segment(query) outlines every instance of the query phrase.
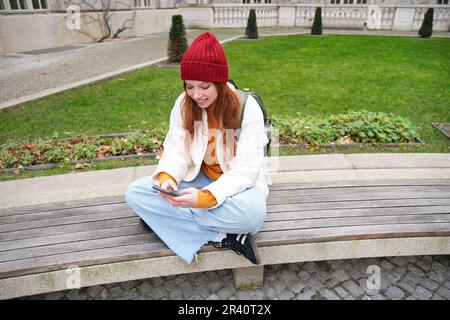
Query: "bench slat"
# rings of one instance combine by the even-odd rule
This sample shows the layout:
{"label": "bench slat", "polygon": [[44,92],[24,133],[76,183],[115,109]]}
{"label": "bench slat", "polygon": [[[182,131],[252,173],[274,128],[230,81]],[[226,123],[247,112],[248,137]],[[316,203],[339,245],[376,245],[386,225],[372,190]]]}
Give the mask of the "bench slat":
{"label": "bench slat", "polygon": [[376,194],[382,192],[382,193],[413,192],[450,192],[450,185],[446,186],[375,186],[353,187],[323,188],[296,189],[280,190],[276,190],[270,189],[269,199],[271,197],[278,198],[288,196],[298,196],[321,195],[355,194],[364,193]]}
{"label": "bench slat", "polygon": [[118,247],[132,245],[155,242],[160,242],[161,240],[153,233],[146,233],[136,234],[130,235],[116,236],[89,240],[68,242],[37,247],[18,249],[17,250],[3,251],[0,257],[0,263],[3,262],[18,260],[23,260],[31,258],[50,256],[71,253],[87,251],[98,249]]}
{"label": "bench slat", "polygon": [[421,207],[411,207],[367,208],[337,209],[326,209],[306,211],[291,211],[269,212],[266,217],[265,222],[272,221],[291,220],[300,219],[323,218],[348,217],[386,216],[395,215],[405,215],[428,214],[435,214],[450,213],[450,206],[425,206]]}
{"label": "bench slat", "polygon": [[[270,246],[283,244],[306,243],[360,239],[389,238],[421,236],[446,236],[450,235],[450,223],[431,223],[429,224],[422,224],[371,226],[361,226],[356,231],[350,227],[340,227],[278,231],[264,232],[260,232],[255,236],[258,246]],[[135,245],[110,248],[64,254],[53,256],[41,257],[0,263],[0,278],[4,277],[55,270],[64,269],[72,265],[82,266],[123,261],[161,256],[174,255],[162,242]],[[201,250],[209,251],[213,249],[208,246]],[[405,227],[410,230],[416,230],[414,231],[404,232]]]}
{"label": "bench slat", "polygon": [[25,239],[29,239],[46,236],[64,234],[76,232],[90,231],[95,230],[112,228],[117,227],[134,225],[139,222],[139,218],[135,216],[131,218],[116,219],[112,219],[101,221],[96,221],[87,223],[83,223],[63,225],[54,226],[43,228],[32,229],[15,231],[4,233],[0,233],[0,241],[14,240]]}
{"label": "bench slat", "polygon": [[383,200],[361,201],[354,201],[348,202],[344,201],[340,201],[317,203],[305,203],[283,204],[276,204],[268,205],[266,209],[270,212],[291,211],[301,211],[327,209],[343,209],[362,208],[385,207],[406,207],[429,206],[446,206],[450,205],[450,199],[401,199],[399,200]]}
{"label": "bench slat", "polygon": [[83,266],[106,263],[163,256],[167,256],[174,255],[163,242],[152,242],[143,244],[100,249],[64,254],[53,256],[40,257],[23,260],[19,260],[0,263],[0,278],[47,271],[64,269],[70,266]]}
{"label": "bench slat", "polygon": [[345,201],[354,201],[361,200],[365,201],[372,200],[382,200],[405,199],[450,199],[450,192],[407,192],[387,193],[381,192],[379,193],[355,193],[349,194],[327,195],[292,196],[278,197],[272,197],[267,200],[267,204],[276,204],[307,203],[322,202]]}
{"label": "bench slat", "polygon": [[410,179],[388,180],[380,179],[378,180],[356,180],[334,181],[311,182],[289,183],[284,184],[280,183],[271,185],[270,188],[272,190],[282,190],[299,189],[301,190],[306,189],[329,188],[352,187],[381,186],[406,186],[404,187],[413,186],[450,186],[450,180],[442,179]]}
{"label": "bench slat", "polygon": [[149,233],[140,223],[135,223],[132,225],[103,229],[70,233],[46,236],[34,238],[22,239],[17,240],[3,241],[0,246],[0,255],[2,251],[36,247],[69,242],[79,241],[120,236],[134,234]]}
{"label": "bench slat", "polygon": [[372,225],[353,227],[341,227],[323,228],[309,229],[281,230],[265,232],[260,232],[255,235],[255,239],[259,246],[270,246],[287,244],[346,240],[393,238],[415,237],[438,236],[450,236],[450,223],[428,223],[424,224],[411,224],[381,225],[370,226]]}

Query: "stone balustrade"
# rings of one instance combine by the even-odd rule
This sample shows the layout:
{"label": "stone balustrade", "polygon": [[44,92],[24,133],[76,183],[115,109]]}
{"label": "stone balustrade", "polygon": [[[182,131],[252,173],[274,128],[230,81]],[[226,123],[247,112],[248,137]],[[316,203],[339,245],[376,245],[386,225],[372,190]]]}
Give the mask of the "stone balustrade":
{"label": "stone balustrade", "polygon": [[311,27],[313,22],[316,8],[322,6],[322,19],[324,28],[363,29],[408,30],[418,30],[423,20],[426,10],[430,7],[434,8],[434,19],[433,30],[440,31],[448,31],[450,26],[450,5],[344,5],[291,4],[287,5],[277,4],[211,4],[213,5],[180,6],[179,11],[183,16],[188,27],[206,27],[210,28],[237,27],[246,27],[250,9],[255,9],[258,26],[264,27],[277,26],[290,26]]}

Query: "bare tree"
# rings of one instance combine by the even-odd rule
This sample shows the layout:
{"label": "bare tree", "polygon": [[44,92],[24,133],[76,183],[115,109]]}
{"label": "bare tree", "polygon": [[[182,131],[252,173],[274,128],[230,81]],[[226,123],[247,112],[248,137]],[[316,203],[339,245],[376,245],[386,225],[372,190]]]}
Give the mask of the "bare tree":
{"label": "bare tree", "polygon": [[[81,11],[80,20],[81,18],[80,24],[81,28],[75,31],[85,35],[96,42],[101,42],[110,37],[117,38],[119,34],[128,29],[132,29],[134,27],[136,14],[136,10],[132,4],[134,2],[132,1],[125,2],[117,0],[83,0],[69,1],[65,0],[65,3],[71,2],[69,4],[79,6]],[[118,5],[120,5],[121,9],[127,9],[132,11],[131,17],[123,21],[122,25],[114,31],[112,29],[112,18],[117,9]],[[99,30],[100,34],[96,33],[93,29]],[[94,29],[90,27],[94,25]]]}

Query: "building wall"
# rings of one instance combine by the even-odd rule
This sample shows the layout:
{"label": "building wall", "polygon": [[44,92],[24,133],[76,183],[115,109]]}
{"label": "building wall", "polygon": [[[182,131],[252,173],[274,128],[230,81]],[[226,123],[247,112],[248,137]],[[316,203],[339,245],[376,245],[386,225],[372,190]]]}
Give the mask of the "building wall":
{"label": "building wall", "polygon": [[[94,42],[89,37],[68,28],[66,14],[62,13],[54,13],[50,14],[42,13],[36,14],[10,15],[0,15],[0,53],[7,53],[20,52],[84,43],[89,43]],[[178,9],[158,9],[156,10],[138,10],[136,13],[135,24],[132,30],[127,30],[120,34],[121,36],[128,37],[167,31],[170,29],[171,19],[172,15],[178,14]],[[131,16],[131,11],[117,11],[114,15],[111,21],[113,30],[121,26],[124,21]],[[100,36],[99,27],[98,23],[91,23],[84,30],[89,31],[92,35]],[[95,19],[96,17],[96,12],[89,15]]]}

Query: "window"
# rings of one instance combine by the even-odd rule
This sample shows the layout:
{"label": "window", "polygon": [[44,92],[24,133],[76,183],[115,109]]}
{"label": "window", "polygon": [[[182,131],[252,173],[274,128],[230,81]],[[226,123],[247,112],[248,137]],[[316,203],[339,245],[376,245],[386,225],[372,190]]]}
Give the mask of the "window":
{"label": "window", "polygon": [[10,8],[12,10],[23,10],[27,9],[26,2],[25,0],[9,0]]}
{"label": "window", "polygon": [[45,9],[49,8],[47,6],[46,0],[32,0],[33,8],[34,9]]}
{"label": "window", "polygon": [[[367,4],[367,0],[342,0],[342,4]],[[341,0],[330,0],[330,4],[341,4]],[[442,1],[449,1],[447,0],[439,0]]]}
{"label": "window", "polygon": [[269,4],[271,4],[271,0],[264,0],[264,3]]}
{"label": "window", "polygon": [[4,7],[3,1],[0,0],[0,10],[5,10],[5,5]]}
{"label": "window", "polygon": [[137,7],[150,7],[152,6],[151,1],[152,0],[134,0],[134,6]]}
{"label": "window", "polygon": [[438,4],[449,4],[449,0],[438,0]]}

